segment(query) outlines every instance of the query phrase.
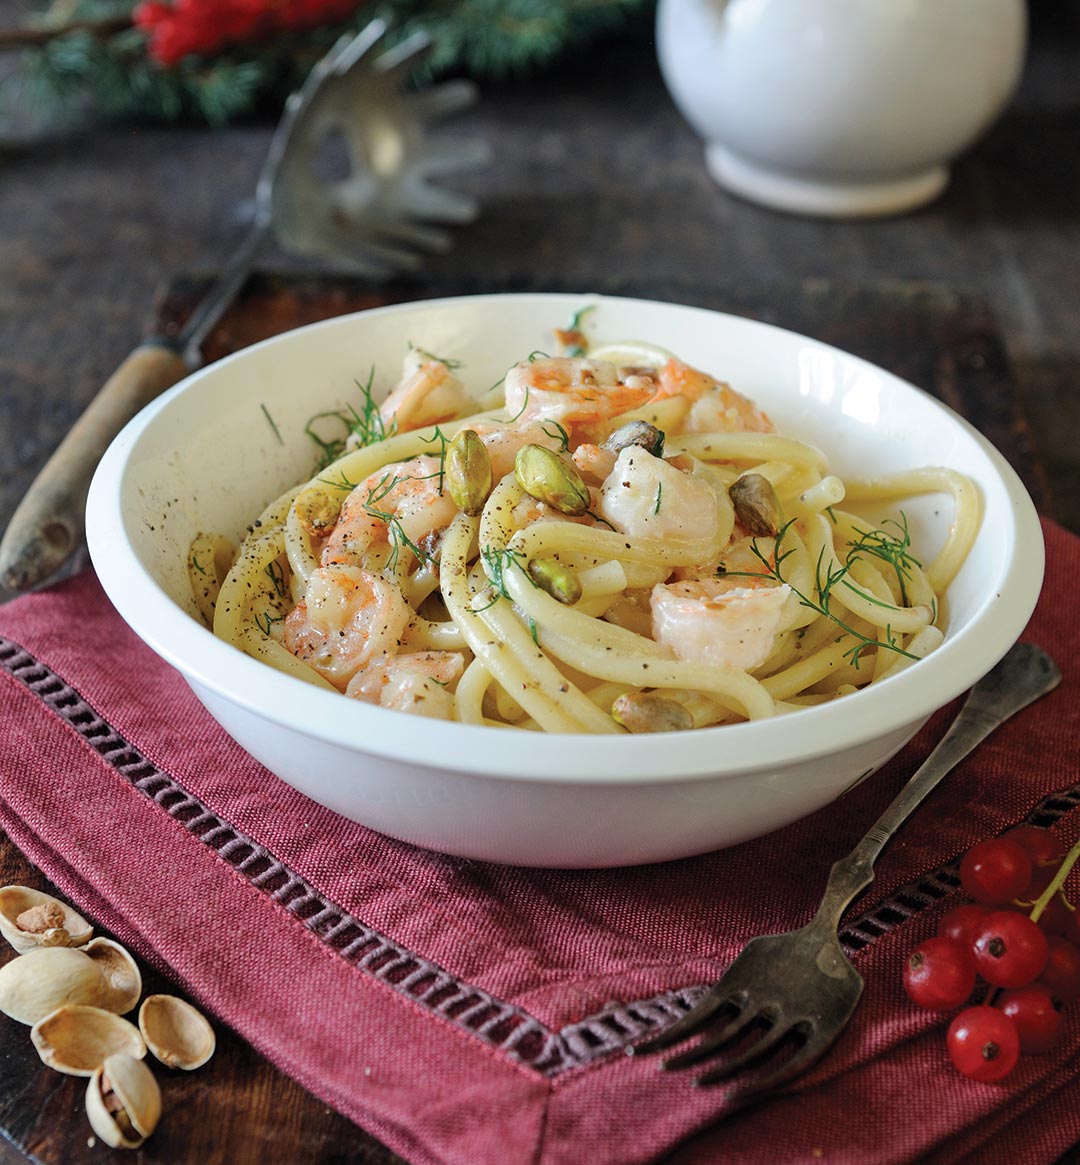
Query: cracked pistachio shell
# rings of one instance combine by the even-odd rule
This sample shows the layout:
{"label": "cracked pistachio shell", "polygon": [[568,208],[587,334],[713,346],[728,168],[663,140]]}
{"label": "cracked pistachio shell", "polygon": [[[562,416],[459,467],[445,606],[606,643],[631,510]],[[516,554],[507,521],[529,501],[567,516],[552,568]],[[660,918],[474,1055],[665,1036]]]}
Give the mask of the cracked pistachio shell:
{"label": "cracked pistachio shell", "polygon": [[645,733],[689,730],[693,728],[693,720],[687,709],[676,701],[655,693],[631,692],[618,697],[612,704],[611,714],[615,721],[632,733]]}
{"label": "cracked pistachio shell", "polygon": [[455,503],[466,515],[475,516],[481,512],[492,489],[492,468],[489,454],[482,440],[473,430],[465,429],[458,433],[447,448],[444,471],[447,490]]}
{"label": "cracked pistachio shell", "polygon": [[617,453],[628,447],[637,446],[657,457],[662,457],[665,439],[665,433],[652,424],[642,420],[635,420],[626,423],[609,435],[602,445],[603,449]]}
{"label": "cracked pistachio shell", "polygon": [[770,481],[759,473],[745,473],[730,485],[728,491],[736,516],[743,527],[753,536],[776,536],[779,528],[779,505],[775,491]]}
{"label": "cracked pistachio shell", "polygon": [[134,959],[126,949],[111,939],[100,937],[91,941],[85,949],[86,953],[100,967],[104,980],[104,987],[97,1006],[120,1015],[126,1014],[136,1006],[142,991],[141,973]]}
{"label": "cracked pistachio shell", "polygon": [[68,1004],[97,1004],[107,988],[100,966],[83,951],[65,947],[44,947],[29,951],[0,968],[0,1011],[19,1022],[32,1026],[58,1008]]}
{"label": "cracked pistachio shell", "polygon": [[216,1043],[214,1030],[201,1012],[184,1000],[172,995],[156,994],[145,998],[139,1012],[139,1028],[150,1051],[160,1061],[168,1067],[191,1071],[205,1064],[214,1054]]}
{"label": "cracked pistachio shell", "polygon": [[572,516],[584,514],[588,509],[591,499],[587,485],[574,465],[547,448],[536,444],[527,444],[518,451],[515,460],[515,475],[523,490],[530,495],[562,513]]}
{"label": "cracked pistachio shell", "polygon": [[[142,1061],[124,1053],[113,1053],[95,1070],[88,1083],[85,1102],[87,1115],[94,1132],[107,1144],[115,1148],[138,1148],[154,1130],[160,1118],[162,1105],[160,1089],[151,1071]],[[107,1084],[120,1106],[119,1111],[112,1111],[104,1093]]]}
{"label": "cracked pistachio shell", "polygon": [[146,1053],[145,1043],[135,1025],[113,1013],[97,1007],[82,1005],[67,1005],[59,1008],[35,1024],[31,1030],[31,1039],[43,1063],[64,1074],[88,1077],[114,1053],[123,1052],[136,1059],[142,1059]]}
{"label": "cracked pistachio shell", "polygon": [[20,955],[39,947],[81,947],[91,938],[93,931],[91,925],[69,905],[42,891],[19,885],[0,886],[0,933]]}

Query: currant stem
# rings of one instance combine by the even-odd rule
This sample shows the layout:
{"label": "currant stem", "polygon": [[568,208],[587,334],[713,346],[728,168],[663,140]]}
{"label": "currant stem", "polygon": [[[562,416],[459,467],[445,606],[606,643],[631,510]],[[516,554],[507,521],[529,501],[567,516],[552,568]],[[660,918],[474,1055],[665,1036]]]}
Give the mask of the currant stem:
{"label": "currant stem", "polygon": [[1062,887],[1069,873],[1080,858],[1080,842],[1077,842],[1063,860],[1059,869],[1047,887],[1035,902],[1030,915],[1031,920],[1037,923],[1054,896]]}

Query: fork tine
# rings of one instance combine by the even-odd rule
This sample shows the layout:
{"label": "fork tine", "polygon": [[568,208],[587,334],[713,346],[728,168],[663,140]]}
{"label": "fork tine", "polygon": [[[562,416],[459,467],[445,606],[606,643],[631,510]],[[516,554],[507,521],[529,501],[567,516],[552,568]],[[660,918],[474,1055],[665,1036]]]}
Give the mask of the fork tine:
{"label": "fork tine", "polygon": [[662,1061],[662,1068],[668,1071],[677,1070],[696,1063],[714,1054],[732,1042],[749,1028],[761,1015],[757,1012],[741,1012],[718,1031],[709,1035],[685,1051]]}
{"label": "fork tine", "polygon": [[709,992],[686,1014],[668,1028],[642,1043],[628,1047],[627,1052],[631,1055],[644,1055],[663,1050],[683,1040],[697,1031],[724,1007],[737,1007],[741,1013],[743,1003],[736,1004],[736,996],[726,995],[722,993]]}
{"label": "fork tine", "polygon": [[763,1058],[796,1029],[777,1023],[743,1052],[722,1064],[718,1065],[696,1078],[695,1083],[701,1086],[707,1086],[734,1075]]}
{"label": "fork tine", "polygon": [[[771,1073],[756,1078],[746,1084],[735,1087],[728,1095],[728,1100],[737,1106],[745,1106],[763,1098],[777,1088],[800,1075],[812,1066],[828,1049],[834,1041],[835,1037],[823,1039],[819,1036],[811,1039],[803,1047]],[[700,1078],[694,1082],[699,1085],[711,1083],[713,1081]]]}

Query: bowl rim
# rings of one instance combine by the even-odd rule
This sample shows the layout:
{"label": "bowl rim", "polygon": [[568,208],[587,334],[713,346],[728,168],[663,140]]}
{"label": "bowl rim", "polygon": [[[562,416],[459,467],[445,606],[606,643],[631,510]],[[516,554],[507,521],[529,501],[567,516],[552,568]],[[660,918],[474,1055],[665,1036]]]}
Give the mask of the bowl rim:
{"label": "bowl rim", "polygon": [[[87,542],[98,579],[122,618],[152,650],[181,673],[200,698],[202,689],[267,721],[314,740],[400,763],[503,780],[563,784],[662,784],[765,772],[845,751],[922,723],[930,714],[968,689],[1005,654],[1024,629],[1040,593],[1045,549],[1037,511],[1021,480],[1003,456],[973,425],[929,393],[861,357],[786,328],[693,305],[582,292],[523,292],[454,296],[387,305],[308,324],[263,340],[191,373],[142,410],[111,443],[92,478],[86,513]],[[673,734],[634,735],[632,745],[604,735],[528,733],[528,749],[521,749],[521,733],[414,716],[400,732],[402,714],[356,701],[343,718],[341,696],[281,673],[218,638],[180,609],[144,567],[126,533],[121,494],[131,455],[156,416],[200,380],[249,358],[252,353],[292,342],[297,335],[353,325],[355,320],[450,305],[504,302],[544,304],[545,319],[559,318],[555,304],[580,306],[582,301],[680,309],[714,319],[719,316],[737,328],[783,335],[862,366],[926,400],[973,440],[1000,478],[1009,502],[1008,565],[996,590],[961,631],[948,637],[932,658],[936,666],[911,668],[886,682],[827,704],[783,715],[783,723],[799,731],[775,732],[773,718]]]}

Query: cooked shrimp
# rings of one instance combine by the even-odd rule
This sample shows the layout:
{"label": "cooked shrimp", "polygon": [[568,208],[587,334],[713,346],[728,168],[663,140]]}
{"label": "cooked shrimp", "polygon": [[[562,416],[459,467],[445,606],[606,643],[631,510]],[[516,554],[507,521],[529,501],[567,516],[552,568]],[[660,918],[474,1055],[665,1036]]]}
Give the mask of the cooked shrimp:
{"label": "cooked shrimp", "polygon": [[380,654],[396,652],[411,612],[397,586],[382,577],[354,566],[320,566],[309,578],[303,598],[285,620],[283,626],[283,641],[286,648],[339,688],[344,688],[357,672]]}
{"label": "cooked shrimp", "polygon": [[410,350],[405,359],[403,377],[379,408],[382,421],[387,431],[402,432],[441,422],[475,410],[477,404],[467,393],[462,382],[452,374],[446,363],[416,348]]}
{"label": "cooked shrimp", "polygon": [[609,363],[581,358],[546,357],[519,363],[509,370],[505,379],[505,400],[508,413],[522,421],[555,420],[566,426],[589,426],[599,424],[644,403],[656,386],[649,377],[631,376],[620,382],[615,366]]}
{"label": "cooked shrimp", "polygon": [[586,477],[601,483],[613,471],[617,457],[617,453],[611,450],[592,443],[583,442],[572,452],[572,460],[579,471]]}
{"label": "cooked shrimp", "polygon": [[718,551],[730,534],[730,512],[726,524],[717,492],[705,479],[685,473],[638,446],[629,446],[620,451],[613,469],[600,488],[597,513],[617,529],[632,536],[674,541],[692,541],[715,537]]}
{"label": "cooked shrimp", "polygon": [[464,671],[464,657],[460,652],[423,651],[396,656],[387,652],[373,660],[353,677],[345,691],[348,696],[387,708],[433,718],[453,719],[454,697],[446,687],[457,680]]}
{"label": "cooked shrimp", "polygon": [[556,451],[564,448],[565,438],[552,422],[509,425],[495,421],[480,421],[470,426],[483,442],[491,460],[493,480],[497,481],[514,470],[514,462],[518,451],[527,444],[537,444]]}
{"label": "cooked shrimp", "polygon": [[672,649],[679,660],[706,665],[726,664],[751,672],[763,664],[772,651],[790,589],[786,584],[776,585],[766,582],[740,585],[748,580],[707,579],[655,585],[651,593],[653,639]]}
{"label": "cooked shrimp", "polygon": [[707,432],[733,432],[746,431],[772,433],[775,429],[769,417],[750,400],[727,385],[675,358],[671,358],[659,371],[659,387],[647,403],[651,404],[674,397],[682,397],[691,403],[682,430],[690,433]]}
{"label": "cooked shrimp", "polygon": [[447,492],[440,492],[441,477],[439,459],[429,455],[420,455],[409,460],[383,466],[361,482],[348,495],[322,552],[321,561],[324,566],[344,563],[361,564],[366,551],[375,544],[390,541],[389,521],[394,521],[405,538],[415,544],[430,533],[448,525],[457,513],[457,507]]}

